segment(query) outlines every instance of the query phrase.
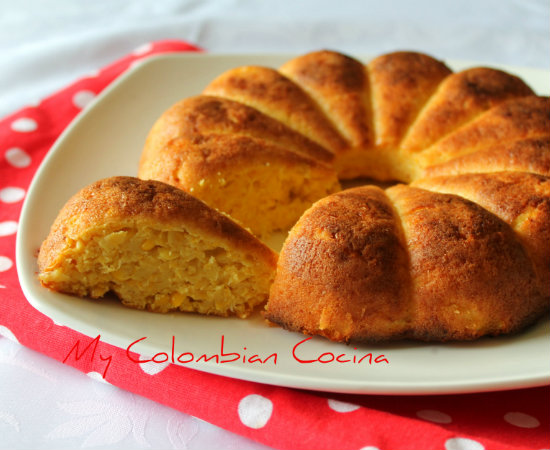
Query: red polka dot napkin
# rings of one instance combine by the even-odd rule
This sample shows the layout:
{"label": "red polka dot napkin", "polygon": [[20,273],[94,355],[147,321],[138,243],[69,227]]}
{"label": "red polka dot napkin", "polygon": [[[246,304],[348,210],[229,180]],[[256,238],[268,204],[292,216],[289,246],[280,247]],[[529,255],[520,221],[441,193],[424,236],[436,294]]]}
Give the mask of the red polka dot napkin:
{"label": "red polka dot napkin", "polygon": [[[125,350],[86,337],[73,330],[57,325],[29,305],[21,292],[15,268],[15,238],[21,206],[32,177],[43,158],[60,133],[88,102],[136,60],[162,52],[198,51],[195,47],[179,41],[162,41],[144,46],[94,75],[82,79],[33,106],[28,107],[0,121],[0,334],[65,363],[72,365],[94,377],[101,377],[104,372],[109,383],[139,394],[232,431],[279,449],[303,450],[308,449],[404,450],[409,449],[473,450],[540,449],[550,447],[549,387],[504,392],[448,396],[392,396],[342,395],[308,392],[232,379],[205,373],[174,365],[153,364],[154,367],[133,363],[126,357]],[[72,347],[78,340],[84,346],[97,344],[97,354],[110,356],[108,373],[105,358],[66,358]]]}

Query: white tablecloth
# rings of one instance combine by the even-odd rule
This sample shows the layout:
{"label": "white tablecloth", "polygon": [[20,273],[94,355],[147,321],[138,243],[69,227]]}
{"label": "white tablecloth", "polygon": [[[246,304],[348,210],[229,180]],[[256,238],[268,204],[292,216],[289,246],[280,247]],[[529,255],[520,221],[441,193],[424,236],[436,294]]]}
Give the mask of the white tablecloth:
{"label": "white tablecloth", "polygon": [[[383,0],[280,0],[276,2],[245,0],[146,0],[13,0],[0,2],[0,117],[50,94],[77,78],[105,65],[149,41],[174,38],[186,40],[213,52],[305,52],[321,48],[331,48],[351,54],[378,54],[399,49],[419,50],[443,58],[545,68],[550,67],[550,3],[546,0]],[[4,337],[0,337],[0,448],[175,448],[260,449],[265,447],[148,400],[92,379],[74,369],[27,349]]]}

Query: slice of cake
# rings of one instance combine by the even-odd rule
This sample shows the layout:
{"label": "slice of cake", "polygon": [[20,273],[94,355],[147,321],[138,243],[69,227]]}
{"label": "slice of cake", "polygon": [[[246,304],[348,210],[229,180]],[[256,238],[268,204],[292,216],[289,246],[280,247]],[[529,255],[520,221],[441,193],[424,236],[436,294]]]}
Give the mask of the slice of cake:
{"label": "slice of cake", "polygon": [[199,200],[172,186],[156,181],[144,181],[130,177],[113,177],[96,182],[84,188],[70,199],[60,212],[40,250],[38,260],[40,281],[44,286],[57,291],[95,298],[102,297],[109,292],[116,294],[126,306],[160,312],[178,310],[225,316],[230,315],[245,317],[251,313],[254,307],[267,299],[270,285],[274,277],[277,255],[247,231],[226,216],[212,209]]}

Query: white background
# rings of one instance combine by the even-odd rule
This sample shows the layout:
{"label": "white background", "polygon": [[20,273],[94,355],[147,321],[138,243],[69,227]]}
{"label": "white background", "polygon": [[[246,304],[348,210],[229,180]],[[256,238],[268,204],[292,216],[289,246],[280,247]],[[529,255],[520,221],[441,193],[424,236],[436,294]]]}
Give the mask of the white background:
{"label": "white background", "polygon": [[[550,65],[550,2],[546,0],[375,0],[281,0],[273,1],[231,0],[208,1],[144,0],[0,0],[0,117],[39,100],[78,78],[94,71],[149,41],[165,39],[184,39],[215,53],[272,52],[304,52],[328,47],[351,54],[379,54],[389,51],[407,49],[426,52],[440,59],[457,59],[549,69]],[[265,447],[148,400],[94,380],[76,370],[38,354],[0,336],[0,448],[177,448],[260,449]]]}

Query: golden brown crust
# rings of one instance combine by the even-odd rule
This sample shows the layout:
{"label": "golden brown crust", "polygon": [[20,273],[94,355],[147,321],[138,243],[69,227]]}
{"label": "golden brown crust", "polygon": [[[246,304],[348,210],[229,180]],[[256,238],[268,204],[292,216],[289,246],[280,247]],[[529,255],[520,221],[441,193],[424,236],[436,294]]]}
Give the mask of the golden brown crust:
{"label": "golden brown crust", "polygon": [[498,105],[504,101],[519,97],[533,95],[533,91],[519,78],[499,70],[487,68],[474,68],[449,75],[441,84],[408,132],[401,146],[407,152],[417,152],[423,150],[485,111]]}
{"label": "golden brown crust", "polygon": [[136,219],[169,229],[180,229],[184,223],[186,228],[230,242],[233,247],[246,251],[252,252],[264,263],[275,266],[277,258],[276,254],[247,231],[227,217],[209,207],[199,200],[186,193],[167,184],[156,181],[145,181],[130,177],[112,177],[95,182],[79,191],[65,204],[51,228],[50,234],[41,246],[38,261],[40,271],[46,270],[49,262],[57,259],[57,255],[65,245],[66,239],[75,239],[88,228],[115,221],[135,221]]}
{"label": "golden brown crust", "polygon": [[172,140],[168,146],[163,147],[158,151],[151,152],[149,156],[143,157],[138,176],[143,179],[153,179],[165,182],[188,192],[203,179],[217,174],[221,176],[228,171],[244,165],[261,165],[278,163],[291,168],[308,166],[324,173],[328,176],[334,177],[333,172],[328,165],[289,150],[274,143],[240,135],[222,134],[208,134],[194,140],[190,140],[183,138]]}
{"label": "golden brown crust", "polygon": [[[268,141],[314,159],[329,163],[333,158],[332,153],[319,145],[274,119],[249,106],[223,98],[207,96],[197,96],[182,100],[174,105],[162,114],[153,127],[149,135],[144,151],[143,158],[153,158],[180,138],[192,142],[200,142],[203,136],[218,134],[236,136],[244,136]],[[142,161],[141,166],[146,165],[148,161]]]}
{"label": "golden brown crust", "polygon": [[481,149],[514,140],[548,136],[550,120],[550,99],[546,97],[538,97],[533,95],[506,101],[482,114],[473,121],[415,156],[421,167],[425,167],[444,162]]}
{"label": "golden brown crust", "polygon": [[138,176],[143,179],[153,179],[167,183],[189,192],[204,178],[232,168],[236,164],[263,164],[276,161],[289,165],[302,164],[328,169],[323,163],[332,160],[332,154],[323,148],[277,121],[248,106],[224,99],[206,96],[199,96],[180,101],[167,110],[156,122],[148,135],[139,165]]}
{"label": "golden brown crust", "polygon": [[506,101],[482,114],[473,121],[415,156],[421,167],[425,167],[450,160],[475,151],[509,141],[537,137],[547,136],[549,132],[550,118],[550,101],[548,97],[529,96]]}
{"label": "golden brown crust", "polygon": [[368,71],[371,85],[373,108],[375,112],[376,146],[393,150],[397,148],[402,138],[426,102],[434,92],[444,78],[451,74],[451,70],[443,63],[427,55],[414,52],[394,52],[374,58],[368,65]]}
{"label": "golden brown crust", "polygon": [[230,70],[219,76],[206,87],[202,94],[228,98],[248,105],[280,121],[291,128],[301,133],[334,153],[341,151],[347,147],[346,142],[334,128],[318,106],[301,88],[289,79],[273,69],[255,66],[246,66]]}
{"label": "golden brown crust", "polygon": [[303,215],[288,237],[278,263],[278,275],[272,287],[266,317],[270,320],[291,329],[311,334],[320,334],[337,341],[348,341],[352,339],[382,340],[402,336],[409,329],[412,313],[410,302],[410,279],[407,253],[392,206],[381,189],[373,186],[365,186],[334,194],[318,202]]}
{"label": "golden brown crust", "polygon": [[190,176],[195,182],[206,176],[242,163],[264,163],[270,160],[284,161],[290,165],[298,163],[324,167],[323,162],[329,162],[333,157],[331,153],[323,148],[277,121],[252,108],[234,101],[208,96],[199,96],[183,100],[170,108],[157,120],[148,136],[142,155],[138,174],[140,178],[163,181],[186,190],[193,185],[185,182]]}
{"label": "golden brown crust", "polygon": [[465,174],[455,176],[437,177],[418,180],[413,185],[434,191],[459,195],[476,203],[491,212],[510,225],[520,238],[529,254],[539,280],[541,296],[550,298],[550,253],[548,249],[550,241],[550,178],[535,174],[518,172],[495,172],[497,173]]}
{"label": "golden brown crust", "polygon": [[337,52],[325,50],[324,51],[312,52],[289,61],[279,68],[279,72],[288,77],[305,90],[321,107],[328,118],[332,120],[334,125],[348,141],[351,146],[372,146],[373,138],[368,81],[364,65],[355,59]]}
{"label": "golden brown crust", "polygon": [[402,221],[409,253],[415,311],[415,319],[412,333],[415,338],[429,340],[463,340],[474,339],[484,335],[496,335],[520,329],[533,321],[547,306],[548,301],[539,292],[537,281],[530,259],[509,226],[495,216],[476,204],[459,196],[437,193],[398,184],[386,191],[394,203]]}
{"label": "golden brown crust", "polygon": [[455,175],[465,173],[482,173],[504,171],[510,171],[529,172],[547,176],[550,176],[550,135],[538,138],[529,138],[500,143],[450,160],[444,163],[434,165],[426,168],[425,173],[426,177],[446,175]]}

